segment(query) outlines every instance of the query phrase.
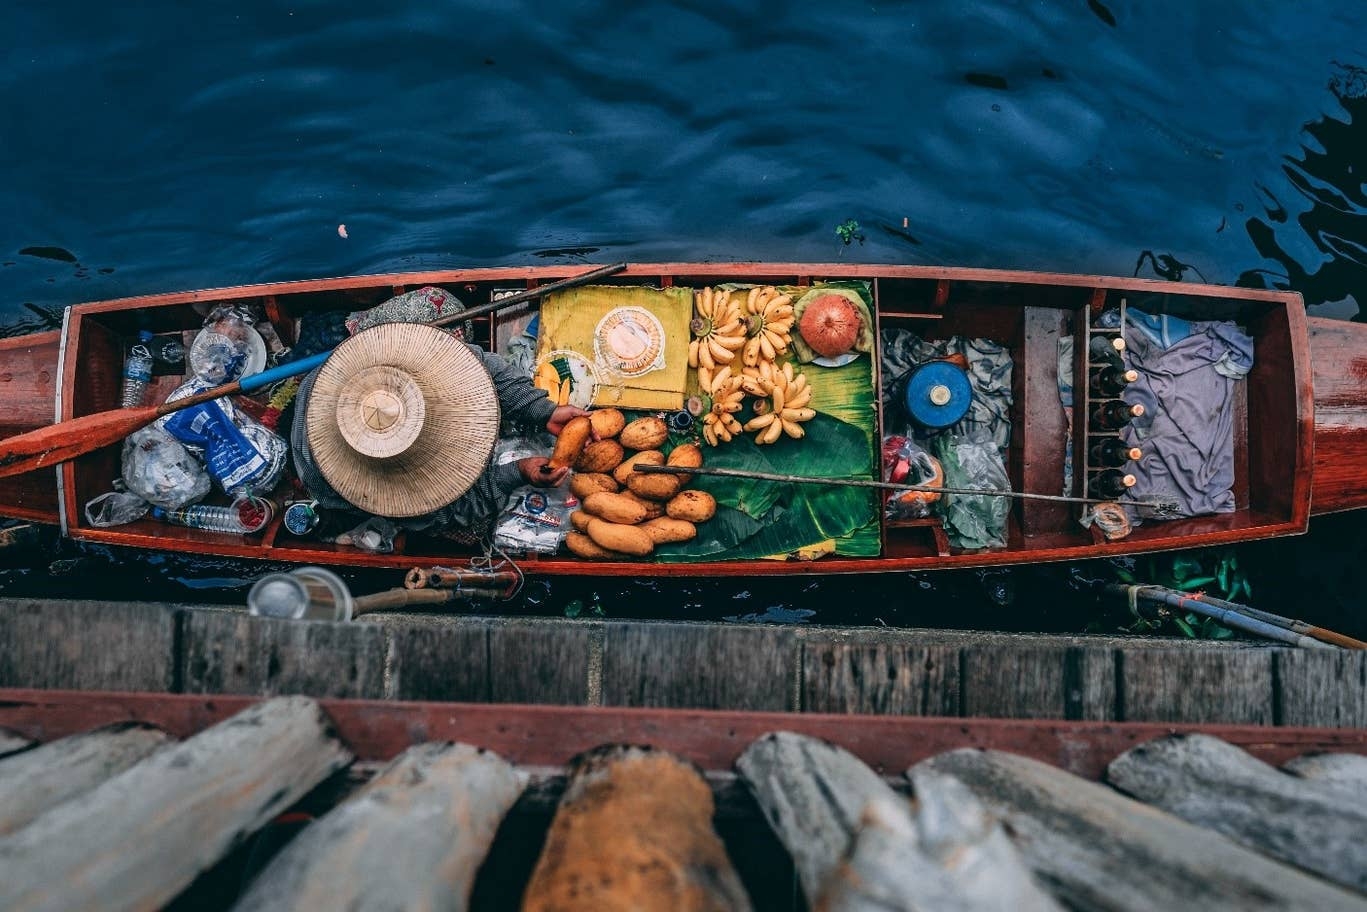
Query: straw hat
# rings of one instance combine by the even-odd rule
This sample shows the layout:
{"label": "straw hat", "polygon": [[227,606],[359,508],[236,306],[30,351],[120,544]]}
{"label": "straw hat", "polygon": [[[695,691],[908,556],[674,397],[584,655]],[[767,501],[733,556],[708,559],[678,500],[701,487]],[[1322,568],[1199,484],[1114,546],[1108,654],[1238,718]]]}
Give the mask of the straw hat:
{"label": "straw hat", "polygon": [[444,507],[469,490],[488,464],[499,431],[500,411],[492,380],[479,357],[457,338],[439,328],[413,323],[386,323],[361,331],[340,344],[317,372],[307,404],[306,429],[309,448],[325,479],[343,498],[368,513],[395,518],[423,515]]}

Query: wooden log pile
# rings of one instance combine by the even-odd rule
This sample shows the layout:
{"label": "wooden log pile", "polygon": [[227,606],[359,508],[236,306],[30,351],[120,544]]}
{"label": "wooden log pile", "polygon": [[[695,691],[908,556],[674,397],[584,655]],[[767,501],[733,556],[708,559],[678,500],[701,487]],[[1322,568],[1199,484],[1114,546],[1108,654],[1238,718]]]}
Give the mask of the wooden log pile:
{"label": "wooden log pile", "polygon": [[[188,897],[266,833],[284,811],[312,819],[283,847],[275,846],[212,907],[236,910],[482,908],[479,885],[487,867],[504,877],[510,866],[498,847],[516,843],[526,858],[512,892],[524,910],[907,910],[1133,910],[1158,908],[1367,910],[1367,812],[1367,756],[1313,753],[1274,767],[1219,738],[1196,734],[1149,739],[1111,760],[1103,783],[1084,779],[1039,760],[991,749],[949,749],[902,769],[872,769],[853,750],[806,735],[778,730],[743,742],[733,770],[698,768],[686,757],[648,746],[610,742],[567,759],[563,767],[520,767],[477,745],[431,741],[414,728],[411,746],[383,764],[358,765],[323,707],[306,697],[261,700],[216,724],[174,727],[181,738],[129,721],[35,744],[33,731],[6,733],[0,760],[0,908],[17,910],[187,907]],[[725,822],[740,815],[769,828],[789,861],[798,897],[759,894],[736,845],[724,839]],[[531,840],[514,843],[507,835],[529,818],[548,819]],[[624,738],[649,737],[644,728],[618,732]]]}

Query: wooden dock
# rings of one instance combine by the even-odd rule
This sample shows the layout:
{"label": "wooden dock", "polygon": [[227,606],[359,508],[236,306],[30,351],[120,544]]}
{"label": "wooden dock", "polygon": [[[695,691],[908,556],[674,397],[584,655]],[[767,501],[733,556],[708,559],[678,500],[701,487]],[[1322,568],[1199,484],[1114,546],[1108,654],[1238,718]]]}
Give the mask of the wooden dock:
{"label": "wooden dock", "polygon": [[165,604],[0,599],[0,687],[254,695],[301,694],[317,697],[951,717],[1367,728],[1367,653],[1132,637],[1042,636],[906,629],[378,614],[354,623],[302,623],[249,617],[241,612]]}

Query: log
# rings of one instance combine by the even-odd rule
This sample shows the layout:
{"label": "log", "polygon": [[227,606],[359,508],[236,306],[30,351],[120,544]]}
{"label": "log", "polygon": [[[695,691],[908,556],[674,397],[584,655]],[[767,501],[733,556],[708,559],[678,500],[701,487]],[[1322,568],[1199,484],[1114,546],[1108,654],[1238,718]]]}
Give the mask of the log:
{"label": "log", "polygon": [[0,907],[7,910],[150,909],[164,904],[258,828],[352,759],[350,753],[337,741],[318,703],[303,697],[285,697],[259,703],[179,744],[162,750],[72,801],[55,808],[16,832],[0,838]]}
{"label": "log", "polygon": [[707,783],[694,767],[663,751],[623,745],[607,745],[582,754],[571,763],[568,783],[523,898],[523,912],[583,910],[596,912],[726,910],[751,910],[750,900],[712,824],[713,798]]}
{"label": "log", "polygon": [[395,759],[348,800],[305,829],[265,869],[234,908],[239,912],[294,909],[466,909],[476,874],[503,819],[524,788],[527,777],[496,755],[465,744],[427,743],[414,746]]}
{"label": "log", "polygon": [[1054,910],[1059,908],[1035,883],[1006,836],[967,789],[955,780],[927,773],[918,778],[916,810],[881,777],[852,754],[821,740],[782,731],[759,738],[737,759],[737,768],[781,842],[792,856],[809,907],[826,912],[874,908],[884,910],[983,910],[987,909]]}
{"label": "log", "polygon": [[857,833],[864,808],[873,802],[905,806],[907,801],[895,792],[878,774],[848,752],[813,737],[778,731],[756,739],[736,761],[736,767],[777,836],[792,857],[804,895],[813,905],[829,877],[833,874]]}
{"label": "log", "polygon": [[1311,875],[1247,849],[1224,837],[1039,761],[996,751],[962,749],[943,753],[914,766],[911,776],[928,769],[958,778],[998,817],[1029,865],[1066,907],[1081,910],[1203,909],[1236,912],[1277,909],[1367,910],[1367,900]]}
{"label": "log", "polygon": [[148,726],[123,723],[57,740],[0,762],[0,835],[8,834],[22,827],[45,811],[86,792],[125,770],[174,740],[162,731]]}
{"label": "log", "polygon": [[1125,792],[1194,824],[1220,832],[1239,843],[1358,890],[1367,890],[1367,813],[1360,804],[1346,799],[1342,788],[1288,775],[1222,740],[1207,735],[1193,734],[1160,738],[1135,747],[1113,760],[1107,770],[1108,782]]}
{"label": "log", "polygon": [[1367,756],[1343,753],[1319,753],[1304,755],[1287,762],[1281,767],[1284,771],[1296,776],[1325,783],[1332,783],[1353,790],[1359,799],[1367,796]]}

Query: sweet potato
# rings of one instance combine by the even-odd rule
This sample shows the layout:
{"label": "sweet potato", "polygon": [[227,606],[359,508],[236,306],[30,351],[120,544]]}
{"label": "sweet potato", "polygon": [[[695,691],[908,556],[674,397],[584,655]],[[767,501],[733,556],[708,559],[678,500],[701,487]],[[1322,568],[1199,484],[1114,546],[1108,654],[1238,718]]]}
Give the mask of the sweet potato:
{"label": "sweet potato", "polygon": [[650,520],[655,518],[664,516],[664,504],[660,502],[647,499],[639,496],[629,490],[620,493],[620,495],[631,499],[642,506],[646,511],[645,520]]}
{"label": "sweet potato", "polygon": [[625,417],[621,411],[615,408],[604,408],[593,411],[589,416],[594,434],[600,440],[614,438],[622,431],[626,424]]}
{"label": "sweet potato", "polygon": [[580,532],[572,531],[567,534],[564,542],[567,549],[573,554],[582,558],[600,560],[622,559],[628,556],[601,547],[587,535]]}
{"label": "sweet potato", "polygon": [[663,544],[689,541],[695,537],[697,533],[696,526],[689,521],[662,516],[643,522],[639,528],[646,532],[656,545]]}
{"label": "sweet potato", "polygon": [[638,473],[631,476],[628,480],[627,484],[630,491],[641,497],[661,502],[668,501],[678,493],[684,484],[678,476],[667,474],[652,474]]}
{"label": "sweet potato", "polygon": [[591,514],[581,508],[573,511],[569,514],[570,524],[575,531],[582,532],[586,531],[589,519],[593,518]]}
{"label": "sweet potato", "polygon": [[635,466],[639,464],[658,465],[665,465],[665,458],[660,450],[647,450],[636,453],[622,461],[613,471],[612,476],[619,485],[626,485],[629,477],[633,474]]}
{"label": "sweet potato", "polygon": [[664,420],[657,416],[648,416],[636,420],[626,425],[620,433],[618,439],[624,447],[635,450],[652,450],[660,448],[668,438],[668,428]]}
{"label": "sweet potato", "polygon": [[609,473],[621,463],[624,454],[623,446],[615,440],[603,440],[587,444],[574,464],[576,471],[588,473]]}
{"label": "sweet potato", "polygon": [[594,493],[603,492],[616,492],[620,490],[620,486],[611,475],[604,473],[577,473],[571,478],[569,489],[574,496],[582,500]]}
{"label": "sweet potato", "polygon": [[586,498],[583,503],[583,509],[594,516],[616,524],[633,525],[646,519],[649,511],[635,499],[620,493],[599,492]]}
{"label": "sweet potato", "polygon": [[605,549],[642,557],[650,554],[654,548],[654,543],[648,534],[636,526],[614,523],[595,517],[588,524],[587,533],[594,543]]}
{"label": "sweet potato", "polygon": [[549,468],[556,469],[574,465],[592,435],[592,424],[587,416],[578,416],[569,421],[558,436],[549,461]]}
{"label": "sweet potato", "polygon": [[666,504],[666,515],[672,518],[686,520],[697,523],[706,521],[714,516],[716,511],[716,500],[705,491],[690,489],[681,491]]}

